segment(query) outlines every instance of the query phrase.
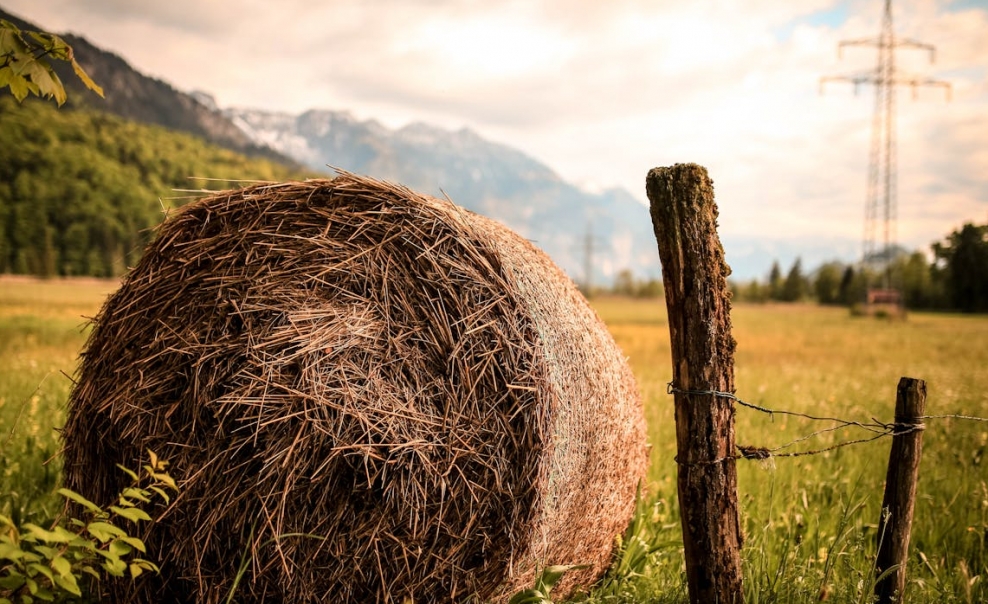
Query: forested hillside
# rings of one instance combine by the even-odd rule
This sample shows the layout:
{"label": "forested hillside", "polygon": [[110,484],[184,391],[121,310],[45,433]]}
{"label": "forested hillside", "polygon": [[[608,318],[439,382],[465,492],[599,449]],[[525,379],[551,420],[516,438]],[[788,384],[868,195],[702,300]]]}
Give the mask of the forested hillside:
{"label": "forested hillside", "polygon": [[253,180],[282,180],[305,176],[290,168],[267,160],[251,159],[195,138],[158,127],[142,125],[100,112],[58,110],[48,103],[26,102],[21,106],[8,97],[0,98],[0,274],[117,276],[134,263],[150,234],[148,230],[162,220],[163,210],[188,201],[173,189],[225,188],[237,184],[189,180],[193,177]]}

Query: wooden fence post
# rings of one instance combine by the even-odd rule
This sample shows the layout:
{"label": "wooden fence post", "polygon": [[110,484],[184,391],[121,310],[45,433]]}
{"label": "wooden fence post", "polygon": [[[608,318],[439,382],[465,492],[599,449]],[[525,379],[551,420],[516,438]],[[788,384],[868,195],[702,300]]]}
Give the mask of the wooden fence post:
{"label": "wooden fence post", "polygon": [[892,441],[878,534],[880,544],[876,564],[877,577],[888,569],[893,569],[886,577],[875,584],[875,594],[880,604],[890,604],[902,601],[906,580],[906,568],[920,462],[922,449],[923,423],[920,418],[925,414],[926,396],[926,383],[922,380],[904,377],[898,383],[895,411],[895,435]]}
{"label": "wooden fence post", "polygon": [[733,353],[736,344],[731,334],[730,303],[726,279],[729,272],[716,229],[717,210],[711,181],[704,167],[693,164],[678,164],[669,168],[655,168],[647,174],[646,188],[661,261],[671,341],[677,441],[678,489],[690,602],[694,604],[739,604],[743,602],[740,550],[742,539],[738,516],[733,401],[712,392],[734,393]]}

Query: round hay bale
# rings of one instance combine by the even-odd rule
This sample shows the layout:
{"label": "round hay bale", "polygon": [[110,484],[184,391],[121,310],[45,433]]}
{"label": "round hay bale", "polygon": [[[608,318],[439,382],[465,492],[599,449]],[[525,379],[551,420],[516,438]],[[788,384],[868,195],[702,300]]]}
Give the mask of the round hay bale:
{"label": "round hay bale", "polygon": [[347,174],[334,179],[259,185],[220,193],[185,206],[164,222],[142,258],[101,311],[86,347],[64,430],[66,485],[98,503],[110,503],[128,480],[114,465],[134,466],[148,448],[169,461],[182,492],[146,533],[150,558],[160,563],[162,575],[109,581],[103,585],[114,602],[224,602],[243,558],[251,563],[236,592],[239,601],[329,602],[498,601],[533,582],[535,569],[546,564],[589,564],[567,575],[556,594],[597,581],[609,564],[615,537],[626,528],[647,460],[642,408],[630,368],[604,326],[569,280],[543,253],[499,223],[401,187]]}

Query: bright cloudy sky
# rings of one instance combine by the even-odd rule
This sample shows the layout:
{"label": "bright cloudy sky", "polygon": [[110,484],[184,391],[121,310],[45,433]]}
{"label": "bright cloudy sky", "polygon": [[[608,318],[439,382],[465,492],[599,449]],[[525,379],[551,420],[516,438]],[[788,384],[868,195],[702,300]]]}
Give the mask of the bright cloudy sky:
{"label": "bright cloudy sky", "polygon": [[[874,67],[876,50],[853,47],[837,58],[838,41],[878,36],[883,5],[882,0],[676,0],[165,0],[0,0],[5,8],[49,30],[74,32],[124,57],[138,69],[182,89],[209,91],[220,104],[298,113],[311,108],[348,110],[361,119],[375,118],[393,128],[419,120],[450,128],[469,127],[487,138],[511,145],[545,162],[564,178],[588,187],[623,186],[644,202],[644,175],[650,167],[693,161],[706,166],[715,182],[722,236],[841,242],[856,249],[862,234],[873,90],[836,83],[819,93],[820,76],[850,74]],[[902,49],[896,57],[902,72],[947,80],[954,86],[949,103],[942,89],[901,90],[898,103],[899,241],[920,249],[967,221],[988,223],[988,0],[901,0],[893,6],[897,33],[938,47],[932,66],[926,53]]]}

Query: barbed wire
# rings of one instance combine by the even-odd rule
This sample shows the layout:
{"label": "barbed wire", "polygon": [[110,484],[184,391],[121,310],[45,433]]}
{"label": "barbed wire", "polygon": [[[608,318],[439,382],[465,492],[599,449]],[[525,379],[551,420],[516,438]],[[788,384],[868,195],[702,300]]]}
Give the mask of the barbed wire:
{"label": "barbed wire", "polygon": [[944,414],[940,415],[934,415],[918,416],[917,419],[956,419],[973,421],[984,422],[988,422],[988,418],[955,414]]}
{"label": "barbed wire", "polygon": [[[797,457],[821,454],[848,446],[866,443],[887,437],[903,435],[927,429],[924,420],[939,419],[955,419],[969,421],[988,422],[988,418],[957,414],[924,415],[916,417],[916,423],[893,422],[888,424],[872,417],[871,422],[858,421],[828,416],[817,416],[794,411],[773,409],[747,402],[732,393],[714,390],[690,390],[677,388],[670,381],[667,385],[667,394],[685,394],[714,396],[730,400],[741,406],[770,415],[774,419],[775,414],[802,418],[814,421],[830,421],[838,425],[818,430],[777,447],[771,448],[737,444],[738,454],[725,456],[713,460],[682,462],[676,456],[676,462],[681,465],[709,465],[731,460],[745,459],[764,460],[776,457]],[[803,451],[783,452],[796,445],[826,433],[839,431],[851,427],[862,429],[874,433],[871,437],[841,441],[824,448]]]}

